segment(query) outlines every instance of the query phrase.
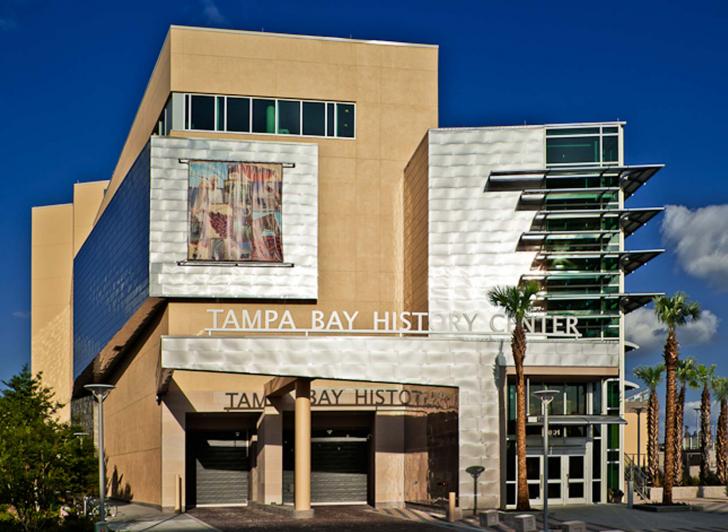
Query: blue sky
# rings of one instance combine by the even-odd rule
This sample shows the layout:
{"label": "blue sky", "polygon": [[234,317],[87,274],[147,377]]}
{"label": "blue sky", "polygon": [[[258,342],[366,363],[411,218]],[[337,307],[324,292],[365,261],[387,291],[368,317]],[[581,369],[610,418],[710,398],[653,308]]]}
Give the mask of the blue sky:
{"label": "blue sky", "polygon": [[[0,90],[2,101],[0,144],[2,187],[0,223],[4,237],[4,259],[0,264],[0,378],[6,379],[29,360],[30,206],[70,201],[73,182],[109,178],[169,24],[182,24],[360,38],[435,43],[440,45],[440,126],[453,126],[609,120],[626,119],[626,158],[628,163],[665,162],[667,166],[629,202],[631,206],[679,205],[691,210],[672,208],[666,226],[662,216],[628,240],[628,248],[674,248],[629,277],[626,286],[633,291],[686,291],[711,312],[706,323],[687,332],[682,352],[719,366],[718,372],[728,376],[728,363],[724,355],[728,314],[728,172],[722,160],[726,145],[723,125],[728,122],[728,59],[725,32],[728,22],[728,2],[680,2],[458,1],[251,1],[200,0],[101,2],[5,0],[0,4]],[[650,342],[628,358],[628,368],[659,361],[660,343]],[[647,312],[637,317],[634,329],[648,334],[654,327]]]}

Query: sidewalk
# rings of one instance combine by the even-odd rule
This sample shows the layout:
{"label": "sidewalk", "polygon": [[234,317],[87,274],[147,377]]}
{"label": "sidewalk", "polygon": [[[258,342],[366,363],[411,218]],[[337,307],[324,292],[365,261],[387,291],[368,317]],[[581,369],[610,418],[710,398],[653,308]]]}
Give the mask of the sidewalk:
{"label": "sidewalk", "polygon": [[190,515],[184,514],[165,513],[150,507],[132,503],[119,503],[117,516],[109,519],[110,529],[117,531],[132,531],[136,532],[147,531],[153,532],[162,531],[201,531],[213,532],[218,530],[202,522]]}
{"label": "sidewalk", "polygon": [[560,507],[552,509],[551,515],[559,521],[578,520],[588,523],[588,530],[608,530],[637,531],[666,530],[693,531],[697,530],[728,531],[728,504],[719,502],[713,504],[708,500],[700,501],[683,501],[702,506],[704,511],[657,513],[630,509],[623,505],[605,504],[586,506]]}

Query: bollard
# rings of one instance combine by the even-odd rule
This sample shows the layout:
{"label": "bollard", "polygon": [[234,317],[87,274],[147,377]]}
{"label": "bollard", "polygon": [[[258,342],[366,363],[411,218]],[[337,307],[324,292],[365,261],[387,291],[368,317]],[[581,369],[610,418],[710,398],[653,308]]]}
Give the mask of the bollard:
{"label": "bollard", "polygon": [[628,481],[627,488],[627,507],[631,509],[632,507],[633,509],[634,501],[634,485],[633,480],[631,475],[630,473],[630,477]]}
{"label": "bollard", "polygon": [[536,530],[536,523],[534,515],[530,514],[522,514],[514,517],[514,523],[516,532],[532,532]]}
{"label": "bollard", "polygon": [[453,522],[457,521],[460,517],[459,512],[456,506],[456,492],[449,492],[448,497],[447,522]]}
{"label": "bollard", "polygon": [[561,532],[586,532],[586,526],[584,522],[580,521],[564,521],[561,526]]}
{"label": "bollard", "polygon": [[487,511],[479,513],[479,525],[482,527],[494,527],[499,525],[499,514],[498,510],[487,510]]}

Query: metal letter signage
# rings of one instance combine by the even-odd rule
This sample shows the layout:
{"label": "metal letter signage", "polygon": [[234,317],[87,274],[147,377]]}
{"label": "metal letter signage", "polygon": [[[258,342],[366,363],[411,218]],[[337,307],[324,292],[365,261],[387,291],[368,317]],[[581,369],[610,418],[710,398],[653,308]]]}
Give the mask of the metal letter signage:
{"label": "metal letter signage", "polygon": [[[486,317],[477,312],[461,312],[439,313],[400,311],[374,311],[370,317],[371,327],[360,328],[356,323],[363,319],[359,311],[336,310],[328,311],[313,309],[305,323],[297,323],[290,310],[279,311],[271,309],[261,310],[210,308],[206,310],[211,319],[211,326],[204,330],[209,334],[227,332],[282,332],[312,334],[324,332],[328,333],[421,335],[434,334],[484,335],[510,335],[513,328],[513,321],[503,314],[495,313]],[[524,323],[527,334],[555,337],[579,338],[578,318],[571,316],[539,316],[527,318]]]}

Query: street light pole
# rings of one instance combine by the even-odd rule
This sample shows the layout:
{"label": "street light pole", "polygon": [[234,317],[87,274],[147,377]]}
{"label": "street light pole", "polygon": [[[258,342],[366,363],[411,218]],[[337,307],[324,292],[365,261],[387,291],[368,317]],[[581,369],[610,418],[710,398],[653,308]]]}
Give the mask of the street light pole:
{"label": "street light pole", "polygon": [[104,426],[103,403],[107,396],[116,387],[106,384],[90,384],[84,386],[94,397],[98,406],[98,437],[99,459],[99,520],[96,524],[95,531],[106,530],[105,485],[105,464],[104,441]]}
{"label": "street light pole", "polygon": [[641,469],[641,415],[643,408],[641,407],[635,407],[635,411],[637,414],[637,467]]}
{"label": "street light pole", "polygon": [[543,500],[543,522],[544,532],[549,532],[548,519],[548,461],[549,453],[548,451],[549,433],[548,409],[549,405],[560,392],[552,389],[546,389],[533,392],[541,402],[542,406],[543,424],[543,465],[544,469],[542,494]]}

